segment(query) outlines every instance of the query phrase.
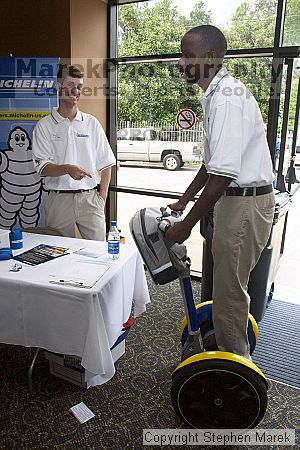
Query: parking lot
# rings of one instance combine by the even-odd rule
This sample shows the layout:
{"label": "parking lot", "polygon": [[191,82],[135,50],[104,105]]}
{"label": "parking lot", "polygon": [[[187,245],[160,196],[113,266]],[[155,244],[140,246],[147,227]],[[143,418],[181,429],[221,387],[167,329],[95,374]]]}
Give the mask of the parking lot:
{"label": "parking lot", "polygon": [[180,169],[175,171],[171,171],[164,169],[161,163],[140,163],[120,163],[120,167],[117,174],[117,181],[119,186],[133,187],[137,187],[141,189],[148,189],[162,191],[169,191],[183,193],[196,174],[201,164],[190,165],[186,164]]}

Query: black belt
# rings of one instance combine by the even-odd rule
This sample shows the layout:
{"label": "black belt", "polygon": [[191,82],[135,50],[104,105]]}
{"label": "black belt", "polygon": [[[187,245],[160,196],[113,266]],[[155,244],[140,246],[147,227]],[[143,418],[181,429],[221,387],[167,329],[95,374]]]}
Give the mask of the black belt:
{"label": "black belt", "polygon": [[51,192],[60,193],[69,193],[74,194],[78,193],[89,192],[97,189],[97,186],[93,187],[95,188],[87,189],[70,190],[51,190]]}
{"label": "black belt", "polygon": [[270,193],[273,191],[273,185],[271,184],[269,185],[257,187],[246,187],[242,188],[234,187],[230,187],[225,191],[224,195],[229,196],[249,196],[262,195]]}

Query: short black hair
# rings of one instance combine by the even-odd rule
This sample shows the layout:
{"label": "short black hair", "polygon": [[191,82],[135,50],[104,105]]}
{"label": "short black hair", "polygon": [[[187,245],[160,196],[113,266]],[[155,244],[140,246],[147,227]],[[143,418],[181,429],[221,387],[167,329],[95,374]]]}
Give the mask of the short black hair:
{"label": "short black hair", "polygon": [[208,51],[213,51],[218,58],[223,58],[227,51],[227,41],[224,35],[221,30],[216,27],[212,25],[203,25],[194,27],[187,32],[187,34],[192,33],[198,35],[199,39],[202,42],[206,44]]}
{"label": "short black hair", "polygon": [[81,70],[77,67],[74,65],[59,64],[58,69],[57,75],[57,79],[59,82],[63,82],[64,79],[68,76],[72,77],[73,78],[83,78],[83,74]]}

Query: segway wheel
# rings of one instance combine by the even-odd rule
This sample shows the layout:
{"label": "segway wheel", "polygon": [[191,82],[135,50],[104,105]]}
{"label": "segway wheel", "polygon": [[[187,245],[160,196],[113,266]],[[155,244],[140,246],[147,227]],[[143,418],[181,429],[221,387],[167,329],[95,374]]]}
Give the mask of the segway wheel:
{"label": "segway wheel", "polygon": [[[225,359],[205,359],[187,364],[187,359],[183,366],[174,372],[171,392],[171,398],[174,409],[178,416],[190,427],[200,429],[246,429],[255,427],[264,416],[267,406],[267,382],[260,374],[246,365]],[[248,361],[258,370],[254,364]]]}

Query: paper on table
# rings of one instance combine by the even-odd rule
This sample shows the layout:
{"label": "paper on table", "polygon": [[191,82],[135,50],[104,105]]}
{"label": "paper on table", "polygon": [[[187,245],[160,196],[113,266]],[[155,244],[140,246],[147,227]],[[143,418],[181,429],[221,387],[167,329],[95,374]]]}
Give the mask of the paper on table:
{"label": "paper on table", "polygon": [[89,263],[87,260],[81,261],[73,258],[69,258],[68,263],[52,265],[51,270],[49,274],[49,282],[55,284],[72,286],[86,288],[91,288],[103,275],[109,268],[110,265]]}
{"label": "paper on table", "polygon": [[107,253],[103,250],[99,250],[91,249],[85,247],[83,248],[79,248],[79,249],[74,251],[73,253],[75,254],[84,256],[90,258],[94,258],[92,259],[98,258],[102,256]]}

